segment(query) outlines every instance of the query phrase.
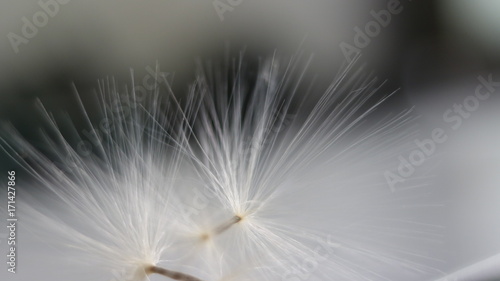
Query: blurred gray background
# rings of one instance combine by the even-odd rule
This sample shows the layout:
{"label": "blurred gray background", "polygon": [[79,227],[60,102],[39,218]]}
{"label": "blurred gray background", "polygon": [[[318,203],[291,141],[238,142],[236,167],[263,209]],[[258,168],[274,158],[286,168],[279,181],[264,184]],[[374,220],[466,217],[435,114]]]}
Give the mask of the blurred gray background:
{"label": "blurred gray background", "polygon": [[[315,57],[308,72],[318,77],[317,83],[328,83],[348,61],[341,48],[342,43],[355,45],[356,27],[363,29],[374,19],[372,11],[386,10],[391,1],[359,0],[346,1],[336,0],[243,0],[234,5],[222,0],[226,10],[216,10],[218,1],[182,0],[40,1],[0,1],[0,110],[0,120],[13,123],[32,143],[40,142],[38,128],[43,125],[35,106],[36,99],[40,99],[50,112],[70,112],[77,126],[82,122],[75,99],[73,83],[84,101],[97,87],[97,80],[113,76],[118,85],[130,84],[132,68],[137,83],[159,64],[161,72],[170,73],[176,93],[184,93],[194,76],[196,59],[217,61],[227,53],[236,54],[243,49],[248,60],[271,55],[275,51],[290,56],[299,50]],[[474,93],[480,74],[500,82],[500,0],[452,0],[420,1],[400,0],[400,12],[392,15],[361,51],[360,63],[381,81],[387,80],[384,91],[400,90],[383,107],[389,113],[413,107],[418,116],[423,136],[430,135],[433,128],[449,126],[443,123],[443,113]],[[500,156],[499,105],[497,95],[493,94],[487,102],[483,102],[460,127],[449,134],[449,140],[438,148],[436,165],[430,168],[436,176],[435,185],[442,190],[447,235],[445,248],[446,263],[442,265],[443,272],[450,273],[500,253]],[[0,171],[20,168],[3,153],[0,160]],[[463,277],[455,280],[497,280],[494,274],[481,270],[482,277]],[[5,276],[2,268],[0,276]]]}

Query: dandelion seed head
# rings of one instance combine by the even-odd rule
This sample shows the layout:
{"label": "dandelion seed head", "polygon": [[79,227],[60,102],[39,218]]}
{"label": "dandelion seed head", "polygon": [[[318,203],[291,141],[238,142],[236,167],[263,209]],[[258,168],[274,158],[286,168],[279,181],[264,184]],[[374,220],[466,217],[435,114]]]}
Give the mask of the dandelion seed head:
{"label": "dandelion seed head", "polygon": [[[292,64],[282,67],[270,59],[262,64],[255,82],[249,90],[242,65],[236,64],[235,69],[219,69],[200,74],[195,85],[196,96],[204,99],[198,115],[198,126],[194,125],[193,141],[184,148],[198,170],[199,176],[215,199],[219,209],[226,210],[227,219],[235,216],[242,219],[219,236],[209,235],[214,244],[212,255],[222,252],[236,263],[250,264],[252,269],[246,273],[269,281],[284,276],[306,280],[382,280],[388,276],[387,270],[395,266],[404,267],[407,272],[419,273],[434,271],[433,267],[411,261],[410,249],[406,260],[390,250],[384,250],[381,245],[391,240],[390,227],[380,233],[373,239],[363,236],[375,229],[366,222],[384,214],[369,199],[391,200],[384,181],[374,171],[390,166],[388,159],[407,149],[403,142],[406,133],[392,130],[411,119],[404,113],[370,125],[363,124],[385,99],[371,100],[377,88],[372,80],[360,80],[356,85],[342,85],[349,79],[345,72],[331,85],[313,108],[303,111],[292,103],[300,81],[291,79],[286,74],[296,66]],[[393,230],[405,231],[394,222]],[[354,228],[358,224],[366,228],[360,232]],[[393,204],[389,204],[385,209],[398,208]],[[373,240],[371,245],[363,242],[364,239]],[[228,85],[226,79],[229,75],[232,82]],[[298,115],[304,118],[284,118]],[[413,223],[402,219],[409,226]],[[405,237],[411,240],[411,234]]]}
{"label": "dandelion seed head", "polygon": [[[410,119],[407,113],[393,115],[381,121],[366,122],[385,99],[375,97],[378,88],[373,80],[360,78],[351,67],[339,76],[311,108],[305,105],[299,97],[306,67],[294,63],[278,65],[276,57],[262,62],[255,80],[248,79],[242,61],[211,70],[201,67],[195,82],[185,99],[179,100],[172,94],[165,99],[156,88],[146,102],[136,103],[133,91],[124,96],[119,94],[112,83],[101,83],[98,97],[103,107],[101,111],[111,127],[100,137],[91,141],[92,153],[83,156],[70,142],[52,116],[41,107],[51,132],[45,134],[45,141],[54,156],[46,156],[11,129],[12,140],[2,139],[2,147],[33,175],[38,185],[60,204],[67,213],[61,214],[41,201],[29,209],[30,215],[44,224],[44,228],[56,232],[61,242],[82,252],[88,262],[115,271],[125,272],[132,281],[146,280],[151,273],[184,280],[223,280],[390,280],[394,276],[417,276],[416,280],[434,270],[427,258],[416,246],[437,240],[436,229],[398,211],[412,199],[424,195],[410,182],[409,192],[391,193],[379,171],[393,164],[386,159],[399,155],[406,147],[403,141],[408,132],[398,130]],[[426,200],[416,202],[414,207],[427,207]],[[99,131],[89,120],[90,132]],[[16,157],[20,150],[28,157]],[[76,131],[77,140],[84,141]],[[167,84],[163,90],[171,91]]]}
{"label": "dandelion seed head", "polygon": [[[158,264],[171,244],[175,232],[172,228],[177,224],[176,210],[172,205],[175,195],[172,187],[180,188],[184,183],[176,179],[180,165],[179,155],[173,150],[169,150],[165,133],[157,123],[163,118],[158,115],[159,108],[148,111],[138,105],[126,114],[122,111],[115,112],[108,108],[113,103],[124,105],[124,99],[113,87],[109,81],[100,85],[103,92],[98,95],[103,103],[103,117],[110,125],[110,131],[103,132],[89,122],[90,131],[96,139],[85,141],[90,142],[93,149],[92,154],[84,155],[70,143],[68,136],[63,136],[59,127],[54,118],[39,104],[50,131],[44,134],[46,143],[52,150],[53,157],[49,158],[26,141],[12,128],[7,129],[14,141],[3,139],[3,147],[7,153],[14,155],[19,149],[29,156],[17,159],[37,181],[37,189],[50,194],[60,207],[47,206],[45,202],[34,199],[25,202],[26,216],[31,218],[32,223],[37,226],[44,225],[44,229],[56,233],[45,236],[78,250],[85,254],[81,258],[94,266],[102,267],[117,272],[131,272],[135,277],[129,280],[143,280],[147,274],[147,267]],[[75,134],[81,143],[85,140]],[[155,100],[149,106],[159,101]]]}

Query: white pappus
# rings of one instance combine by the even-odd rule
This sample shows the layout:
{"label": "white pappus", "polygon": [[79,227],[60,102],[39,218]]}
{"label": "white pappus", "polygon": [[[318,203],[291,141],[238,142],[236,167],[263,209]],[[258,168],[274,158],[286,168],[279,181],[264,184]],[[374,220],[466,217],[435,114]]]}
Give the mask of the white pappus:
{"label": "white pappus", "polygon": [[426,222],[414,214],[419,210],[437,207],[428,196],[430,191],[420,186],[421,181],[408,181],[399,192],[391,192],[382,174],[384,170],[392,168],[394,159],[412,146],[406,140],[411,138],[411,116],[407,111],[378,121],[366,122],[386,97],[377,99],[374,95],[378,90],[374,85],[374,80],[360,78],[359,74],[348,67],[311,108],[295,100],[304,72],[298,73],[299,79],[293,80],[291,73],[299,67],[294,62],[281,67],[275,58],[262,62],[254,82],[249,83],[244,64],[234,60],[231,67],[209,67],[197,75],[198,79],[192,89],[192,95],[203,101],[197,110],[197,118],[182,143],[197,170],[205,191],[211,197],[209,216],[196,216],[200,221],[191,224],[216,225],[218,219],[220,226],[200,231],[200,237],[212,241],[212,251],[205,254],[209,260],[224,258],[232,263],[228,268],[236,269],[237,280],[402,280],[421,280],[438,272],[433,265],[439,261],[427,253],[440,242],[440,227]]}
{"label": "white pappus", "polygon": [[[420,280],[436,272],[432,265],[435,261],[428,251],[439,241],[439,228],[414,215],[416,210],[434,206],[426,199],[429,192],[408,179],[408,189],[392,193],[382,173],[408,147],[406,126],[412,118],[407,112],[390,116],[379,121],[370,120],[371,115],[385,99],[374,96],[378,89],[372,79],[364,79],[351,68],[344,70],[313,106],[302,101],[299,94],[305,70],[298,72],[301,66],[295,62],[281,67],[275,57],[261,62],[256,77],[250,78],[241,59],[219,67],[202,67],[187,97],[178,100],[172,95],[162,99],[157,88],[146,101],[138,102],[133,91],[124,99],[109,82],[101,84],[101,103],[107,131],[104,137],[92,141],[94,154],[82,156],[61,132],[54,118],[44,110],[44,114],[52,130],[45,135],[50,157],[33,147],[11,128],[5,131],[10,135],[2,139],[2,147],[35,177],[37,185],[68,213],[61,214],[41,200],[26,214],[39,221],[69,246],[79,249],[90,265],[103,267],[110,272],[123,272],[119,280],[139,281],[148,279],[155,273],[176,280]],[[117,101],[131,105],[125,110],[111,107]],[[86,117],[93,132],[99,129]]]}

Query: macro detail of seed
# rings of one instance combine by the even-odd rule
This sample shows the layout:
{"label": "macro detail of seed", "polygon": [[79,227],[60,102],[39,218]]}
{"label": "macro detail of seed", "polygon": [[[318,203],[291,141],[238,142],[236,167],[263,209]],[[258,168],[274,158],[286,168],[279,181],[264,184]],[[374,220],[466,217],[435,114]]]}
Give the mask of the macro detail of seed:
{"label": "macro detail of seed", "polygon": [[[3,150],[21,164],[33,178],[33,183],[43,196],[23,197],[24,220],[34,226],[34,232],[48,237],[58,247],[76,252],[77,257],[91,268],[98,267],[111,273],[116,280],[144,281],[154,274],[181,281],[250,280],[390,280],[391,269],[400,268],[409,276],[435,271],[433,261],[420,253],[421,249],[437,240],[436,229],[432,225],[415,222],[404,211],[414,197],[425,198],[426,192],[419,193],[420,182],[407,180],[405,189],[395,194],[387,187],[381,172],[393,166],[391,159],[407,148],[406,138],[411,135],[402,125],[413,120],[407,111],[377,120],[373,114],[390,95],[378,99],[375,81],[359,77],[352,64],[319,96],[314,106],[302,105],[297,92],[301,90],[307,64],[298,59],[290,60],[271,57],[260,61],[256,72],[248,73],[243,58],[217,65],[199,66],[197,75],[187,94],[181,98],[175,97],[167,81],[157,82],[157,88],[139,99],[135,89],[123,96],[111,80],[100,82],[95,99],[100,102],[99,121],[90,118],[79,95],[75,96],[86,122],[85,134],[78,134],[72,124],[59,124],[42,103],[38,101],[41,117],[48,125],[43,129],[46,150],[40,150],[25,139],[11,126],[7,126],[0,140]],[[90,132],[97,135],[91,141],[86,139]],[[80,150],[90,144],[92,150]],[[428,203],[414,207],[428,208]]]}
{"label": "macro detail of seed", "polygon": [[202,280],[184,273],[169,270],[155,266],[150,266],[145,269],[147,274],[159,274],[174,280],[185,281],[204,281]]}

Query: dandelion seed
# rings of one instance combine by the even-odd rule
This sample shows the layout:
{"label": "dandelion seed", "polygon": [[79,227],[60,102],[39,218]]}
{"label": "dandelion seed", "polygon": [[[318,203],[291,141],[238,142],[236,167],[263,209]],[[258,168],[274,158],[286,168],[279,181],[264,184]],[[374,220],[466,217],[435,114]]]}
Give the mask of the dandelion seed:
{"label": "dandelion seed", "polygon": [[[89,124],[90,130],[96,138],[91,145],[93,153],[82,156],[79,150],[71,145],[67,137],[63,136],[54,118],[39,104],[50,129],[44,136],[53,158],[49,158],[27,142],[12,128],[7,129],[9,141],[2,139],[2,148],[31,173],[37,181],[37,189],[50,193],[56,204],[47,206],[47,202],[31,199],[24,207],[33,224],[48,229],[50,238],[55,233],[58,241],[85,253],[84,259],[93,266],[105,268],[113,272],[127,272],[126,280],[132,281],[145,280],[149,274],[159,274],[175,280],[200,280],[188,274],[160,267],[167,250],[175,251],[172,246],[175,240],[178,221],[175,204],[176,198],[174,187],[181,189],[183,182],[178,180],[178,173],[182,163],[179,153],[169,148],[171,144],[159,123],[164,120],[160,99],[156,92],[146,105],[131,106],[135,96],[121,96],[110,81],[101,83],[101,98],[104,119],[108,125],[108,130],[99,132],[100,128]],[[79,144],[83,141],[75,132]],[[18,157],[20,152],[28,157]],[[111,105],[119,105],[111,110]]]}
{"label": "dandelion seed", "polygon": [[[382,122],[365,122],[384,100],[374,96],[378,89],[372,80],[362,79],[350,68],[339,77],[311,109],[300,103],[295,103],[307,66],[294,81],[292,74],[300,67],[296,64],[281,66],[275,58],[262,63],[255,81],[248,79],[241,60],[232,68],[222,67],[200,72],[187,98],[179,102],[173,95],[162,100],[156,88],[147,103],[137,103],[133,92],[124,97],[117,92],[112,83],[101,83],[100,100],[107,130],[90,143],[92,153],[82,156],[64,135],[53,117],[41,107],[50,128],[45,137],[51,157],[33,147],[11,128],[6,132],[11,136],[2,139],[2,147],[35,177],[39,186],[63,206],[64,214],[57,213],[55,207],[39,202],[30,209],[30,216],[58,235],[65,244],[82,252],[91,266],[100,266],[111,272],[123,272],[130,281],[146,280],[153,273],[175,280],[369,280],[416,280],[434,271],[425,253],[418,251],[421,245],[430,245],[440,237],[435,227],[400,211],[401,206],[414,209],[429,206],[416,188],[396,194],[390,192],[381,173],[391,157],[404,151],[402,124],[411,119],[406,113],[393,115]],[[98,130],[83,110],[91,132],[96,135]]]}
{"label": "dandelion seed", "polygon": [[[207,183],[203,187],[212,193],[214,209],[233,219],[217,227],[209,234],[201,234],[202,240],[213,238],[211,256],[223,254],[237,264],[248,264],[250,269],[245,270],[238,278],[251,277],[260,280],[383,280],[401,274],[421,276],[436,271],[432,266],[419,263],[426,257],[415,258],[419,251],[384,249],[382,243],[390,243],[394,231],[410,241],[413,237],[409,234],[417,228],[417,221],[400,219],[399,226],[395,215],[383,217],[379,209],[397,208],[391,200],[400,200],[383,190],[385,183],[374,171],[389,163],[387,159],[404,151],[403,132],[395,132],[397,127],[411,119],[407,113],[396,115],[379,124],[361,125],[385,99],[374,99],[377,89],[369,79],[353,84],[349,82],[349,69],[329,88],[312,110],[292,105],[301,80],[292,81],[288,73],[297,66],[292,64],[282,68],[274,58],[262,64],[255,82],[250,88],[241,62],[234,67],[209,68],[206,72],[200,73],[192,91],[197,98],[203,100],[195,121],[186,132],[182,148],[190,156],[202,182]],[[437,242],[436,228],[430,226],[422,232],[422,236]],[[387,228],[372,226],[366,221],[374,222],[378,220],[392,221]],[[304,120],[285,117],[304,116]],[[371,245],[363,240],[373,240]],[[397,274],[386,274],[391,270]]]}

